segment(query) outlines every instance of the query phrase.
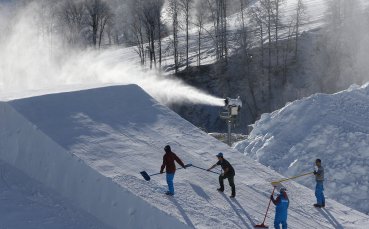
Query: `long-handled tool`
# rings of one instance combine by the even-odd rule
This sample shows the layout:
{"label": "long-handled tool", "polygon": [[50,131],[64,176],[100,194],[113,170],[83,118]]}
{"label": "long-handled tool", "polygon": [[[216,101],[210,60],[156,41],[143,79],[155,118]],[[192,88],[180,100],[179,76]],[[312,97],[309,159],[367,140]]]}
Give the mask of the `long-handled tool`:
{"label": "long-handled tool", "polygon": [[[152,175],[153,176],[158,175],[162,173],[157,173],[149,175],[146,171],[141,171],[140,173],[146,181],[150,181]],[[193,165],[191,164],[187,164],[186,163],[185,168],[191,167]],[[177,170],[181,169],[183,168],[179,168]]]}
{"label": "long-handled tool", "polygon": [[307,173],[295,176],[288,178],[283,179],[276,181],[271,182],[272,186],[276,187],[277,186],[282,182],[298,178],[304,176],[309,175],[314,173],[315,172],[311,172]]}
{"label": "long-handled tool", "polygon": [[[264,224],[266,219],[269,208],[272,200],[270,199],[265,215],[264,219],[262,223],[258,225],[255,225],[256,228],[268,228],[268,226]],[[271,195],[273,195],[276,188],[276,187],[275,185]]]}
{"label": "long-handled tool", "polygon": [[[271,182],[272,186],[274,187],[271,195],[273,195],[276,188],[276,187],[280,185],[280,183],[286,181],[298,178],[304,176],[309,175],[314,173],[315,172],[310,172],[308,173],[307,173],[295,176],[289,178],[285,178],[280,180]],[[270,199],[265,215],[264,219],[262,223],[258,225],[255,225],[256,228],[268,228],[268,226],[264,224],[267,216],[268,211],[270,207],[271,201],[271,199]]]}
{"label": "long-handled tool", "polygon": [[194,165],[191,166],[193,167],[209,172],[214,173],[219,175],[217,172],[211,171],[204,168],[199,167]]}

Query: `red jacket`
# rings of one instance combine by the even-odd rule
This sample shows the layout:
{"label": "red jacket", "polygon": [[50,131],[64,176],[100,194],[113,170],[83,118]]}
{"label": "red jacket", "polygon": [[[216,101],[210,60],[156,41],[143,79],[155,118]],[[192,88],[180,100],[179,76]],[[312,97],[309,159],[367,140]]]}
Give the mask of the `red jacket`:
{"label": "red jacket", "polygon": [[176,154],[172,152],[166,152],[164,156],[163,157],[163,164],[162,164],[160,172],[162,173],[166,166],[166,173],[175,173],[176,169],[175,162],[173,161],[175,161],[183,167],[185,167],[184,163],[180,160]]}

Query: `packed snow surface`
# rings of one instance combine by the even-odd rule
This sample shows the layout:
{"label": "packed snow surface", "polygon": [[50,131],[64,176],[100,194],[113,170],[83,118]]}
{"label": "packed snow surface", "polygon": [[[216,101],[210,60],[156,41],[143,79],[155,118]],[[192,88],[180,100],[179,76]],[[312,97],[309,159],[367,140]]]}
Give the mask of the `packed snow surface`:
{"label": "packed snow surface", "polygon": [[[279,174],[209,136],[155,100],[136,85],[125,85],[46,95],[9,101],[0,103],[0,159],[37,180],[109,226],[116,228],[252,228],[252,225],[261,223],[272,191],[271,181],[283,178]],[[329,199],[325,209],[316,209],[311,206],[315,201],[313,191],[297,183],[291,182],[286,183],[291,203],[289,210],[289,228],[365,228],[369,221],[368,216]],[[215,154],[221,151],[236,169],[236,199],[229,199],[230,189],[226,182],[225,194],[218,193],[218,175],[191,167],[185,170],[178,170],[175,179],[176,196],[172,197],[165,196],[166,184],[164,175],[156,175],[148,182],[143,179],[139,172],[145,170],[150,174],[158,172],[162,163],[163,147],[168,143],[183,161],[206,169],[216,162]],[[274,217],[273,206],[265,222],[270,225]]]}
{"label": "packed snow surface", "polygon": [[[321,158],[325,171],[325,193],[332,199],[365,213],[369,213],[369,134],[369,86],[365,85],[361,87],[353,86],[347,90],[332,95],[324,94],[317,94],[288,104],[281,109],[269,114],[264,114],[259,121],[254,124],[254,129],[250,134],[248,140],[238,143],[235,148],[261,163],[274,169],[283,175],[288,176],[313,171],[315,158]],[[314,188],[314,181],[313,177],[298,178],[298,182],[310,188]]]}
{"label": "packed snow surface", "polygon": [[47,188],[42,184],[29,177],[17,169],[4,162],[0,161],[0,229],[55,229],[93,229],[110,228],[89,214],[75,206],[67,200],[54,191]]}

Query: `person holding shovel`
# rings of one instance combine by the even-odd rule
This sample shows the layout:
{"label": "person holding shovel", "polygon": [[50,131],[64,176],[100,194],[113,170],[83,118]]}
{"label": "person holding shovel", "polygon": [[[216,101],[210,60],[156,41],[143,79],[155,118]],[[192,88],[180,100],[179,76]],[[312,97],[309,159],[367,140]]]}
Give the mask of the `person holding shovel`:
{"label": "person holding shovel", "polygon": [[314,207],[323,208],[325,207],[325,199],[323,191],[324,191],[323,180],[324,182],[324,169],[321,164],[321,160],[320,159],[316,159],[315,163],[317,167],[317,169],[313,172],[315,176],[316,182],[315,195],[318,203],[314,204]]}
{"label": "person holding shovel", "polygon": [[289,199],[286,192],[287,191],[285,187],[281,187],[280,189],[280,193],[275,200],[272,194],[270,198],[270,199],[276,207],[275,211],[274,228],[276,229],[280,229],[280,224],[282,224],[282,229],[287,229],[287,219],[289,203]]}
{"label": "person holding shovel", "polygon": [[174,195],[174,186],[173,182],[176,169],[175,162],[175,161],[179,164],[185,169],[186,169],[186,167],[179,157],[174,153],[171,151],[171,147],[168,145],[167,144],[164,148],[165,153],[163,157],[163,162],[160,171],[160,173],[163,173],[165,168],[166,168],[166,179],[168,186],[168,191],[164,194],[172,196]]}
{"label": "person holding shovel", "polygon": [[235,171],[231,164],[225,159],[223,157],[223,152],[222,154],[221,152],[216,155],[219,161],[208,169],[206,170],[209,171],[219,165],[221,166],[224,172],[221,175],[220,173],[219,180],[220,188],[217,189],[218,191],[223,192],[224,190],[224,179],[228,179],[229,185],[231,186],[232,192],[230,197],[233,198],[234,198],[236,194],[234,181]]}

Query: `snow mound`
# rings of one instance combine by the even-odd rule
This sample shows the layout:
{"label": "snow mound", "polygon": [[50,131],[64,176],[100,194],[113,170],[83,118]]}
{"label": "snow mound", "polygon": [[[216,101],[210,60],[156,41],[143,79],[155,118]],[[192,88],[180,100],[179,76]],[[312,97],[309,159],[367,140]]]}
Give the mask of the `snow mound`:
{"label": "snow mound", "polygon": [[[284,175],[289,176],[306,172],[313,171],[315,158],[321,158],[326,172],[325,192],[329,197],[364,213],[369,213],[369,165],[369,86],[365,85],[361,87],[353,86],[346,90],[332,95],[318,94],[288,104],[283,108],[270,114],[264,114],[259,121],[254,124],[254,128],[248,139],[237,144],[235,148],[252,158],[267,166],[269,166]],[[298,182],[313,189],[315,181],[313,177],[299,179]]]}
{"label": "snow mound", "polygon": [[[242,155],[237,151],[209,136],[152,98],[136,85],[126,85],[39,96],[0,103],[0,159],[24,172],[70,200],[77,206],[113,228],[251,228],[262,221],[272,188],[269,182],[282,177],[278,173]],[[314,195],[312,191],[295,182],[286,184],[291,202],[289,213],[289,228],[365,228],[369,221],[369,217],[328,198],[326,209],[313,209]],[[176,195],[172,198],[162,195],[166,189],[165,178],[161,175],[153,176],[150,182],[144,181],[139,172],[145,170],[150,174],[158,172],[162,161],[163,147],[168,143],[184,162],[207,168],[216,162],[215,154],[222,152],[233,165],[236,171],[235,179],[237,195],[235,200],[229,199],[230,190],[226,184],[225,194],[217,193],[218,181],[217,175],[193,168],[178,171],[175,180]],[[272,223],[274,207],[266,219],[268,224]]]}

